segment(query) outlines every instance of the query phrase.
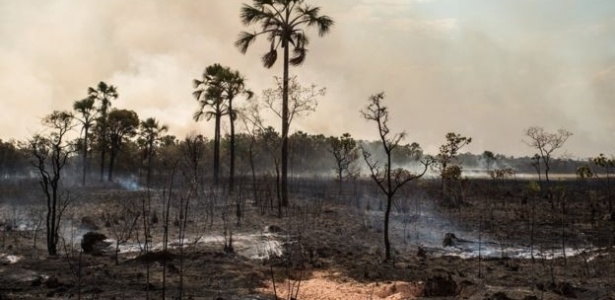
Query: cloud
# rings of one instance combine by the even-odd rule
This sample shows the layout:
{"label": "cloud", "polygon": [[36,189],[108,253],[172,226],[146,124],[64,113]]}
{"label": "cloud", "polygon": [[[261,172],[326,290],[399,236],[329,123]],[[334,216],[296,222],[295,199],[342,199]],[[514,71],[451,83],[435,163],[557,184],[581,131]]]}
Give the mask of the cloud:
{"label": "cloud", "polygon": [[458,28],[457,24],[457,20],[453,18],[449,18],[430,20],[419,20],[408,18],[399,18],[388,21],[389,26],[393,29],[407,32],[416,33],[432,33],[447,32]]}

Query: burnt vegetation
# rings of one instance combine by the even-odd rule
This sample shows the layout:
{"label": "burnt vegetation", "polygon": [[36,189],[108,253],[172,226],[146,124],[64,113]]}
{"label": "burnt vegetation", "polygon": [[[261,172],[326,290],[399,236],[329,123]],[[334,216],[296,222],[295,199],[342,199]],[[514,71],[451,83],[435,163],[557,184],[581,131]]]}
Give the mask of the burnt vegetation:
{"label": "burnt vegetation", "polygon": [[[0,299],[76,298],[117,299],[311,299],[324,290],[313,286],[317,280],[333,282],[347,293],[362,289],[362,299],[432,297],[503,299],[551,299],[559,297],[586,299],[610,299],[615,296],[615,214],[613,206],[615,158],[609,154],[598,154],[593,158],[580,160],[557,156],[573,133],[561,129],[554,133],[533,125],[519,135],[529,147],[527,157],[512,157],[486,150],[478,155],[463,151],[472,141],[471,133],[447,132],[437,153],[426,153],[410,132],[390,127],[389,118],[400,118],[385,105],[385,93],[366,96],[367,104],[355,109],[372,127],[377,140],[356,140],[351,133],[334,136],[291,130],[292,121],[314,112],[326,88],[302,84],[298,76],[289,76],[289,66],[299,66],[305,61],[309,39],[303,28],[313,26],[322,37],[335,25],[332,19],[300,0],[255,1],[241,9],[241,21],[247,26],[258,25],[261,31],[241,33],[236,45],[244,54],[261,34],[271,43],[261,61],[267,69],[274,65],[280,49],[283,57],[283,76],[274,78],[273,87],[256,94],[240,72],[219,64],[204,67],[204,73],[194,75],[192,101],[196,108],[193,119],[214,128],[213,139],[196,133],[181,138],[170,134],[173,129],[151,117],[144,117],[129,108],[110,107],[122,104],[121,88],[104,82],[84,89],[85,98],[74,102],[73,111],[54,111],[42,119],[44,131],[25,141],[0,141]],[[268,113],[282,123],[278,130],[264,115]]]}

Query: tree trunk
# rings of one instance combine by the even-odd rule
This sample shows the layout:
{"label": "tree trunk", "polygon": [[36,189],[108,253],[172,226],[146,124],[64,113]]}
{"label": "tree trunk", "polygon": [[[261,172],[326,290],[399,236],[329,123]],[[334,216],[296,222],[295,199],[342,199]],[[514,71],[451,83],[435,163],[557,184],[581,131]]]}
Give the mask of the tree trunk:
{"label": "tree trunk", "polygon": [[340,197],[342,196],[342,192],[343,176],[343,169],[340,167],[338,170],[338,197]]}
{"label": "tree trunk", "polygon": [[609,213],[612,214],[613,212],[613,202],[611,190],[610,173],[610,169],[608,165],[606,167],[607,191],[607,196],[609,209]]}
{"label": "tree trunk", "polygon": [[232,194],[234,189],[234,180],[235,158],[235,135],[234,120],[234,116],[232,106],[232,100],[229,96],[229,104],[230,128],[230,159],[229,182],[229,194]]}
{"label": "tree trunk", "polygon": [[251,170],[252,180],[253,195],[255,204],[260,207],[260,202],[257,196],[257,188],[256,181],[255,168],[254,159],[253,148],[255,141],[255,139],[252,135],[251,142],[249,148],[249,157]]}
{"label": "tree trunk", "polygon": [[385,249],[385,260],[388,261],[391,259],[390,243],[389,238],[389,220],[392,202],[393,196],[393,191],[391,173],[391,150],[389,149],[386,150],[387,157],[386,175],[387,179],[387,194],[386,192],[387,200],[387,205],[385,213],[384,235]]}
{"label": "tree trunk", "polygon": [[88,145],[87,140],[88,142],[88,128],[89,130],[88,126],[84,127],[84,139],[83,160],[82,164],[83,162],[82,170],[83,168],[82,181],[82,186],[85,186],[86,184],[87,163]]}
{"label": "tree trunk", "polygon": [[148,146],[147,153],[148,157],[147,158],[147,176],[146,180],[148,188],[151,187],[151,180],[152,162],[153,150],[154,144],[153,146],[153,141],[150,141]]}
{"label": "tree trunk", "polygon": [[50,216],[48,216],[49,227],[48,230],[48,251],[49,255],[53,256],[57,255],[57,250],[58,230],[57,226],[58,226],[56,218],[57,212],[57,184],[58,183],[54,184],[55,179],[52,179],[51,186],[52,190],[51,195]]}
{"label": "tree trunk", "polygon": [[289,122],[288,94],[289,72],[289,52],[288,41],[284,40],[282,45],[284,49],[283,83],[282,108],[282,142],[281,157],[282,161],[281,166],[282,167],[281,174],[281,205],[285,207],[288,206],[288,160],[288,144]]}
{"label": "tree trunk", "polygon": [[221,115],[219,112],[219,104],[217,104],[216,111],[215,122],[214,145],[214,160],[213,164],[214,178],[214,185],[216,186],[218,185],[219,177],[219,167],[220,145],[220,121]]}
{"label": "tree trunk", "polygon": [[108,176],[107,180],[110,182],[112,182],[113,178],[113,170],[116,157],[116,155],[115,151],[111,151],[110,156],[109,166],[108,171]]}
{"label": "tree trunk", "polygon": [[392,202],[392,196],[394,195],[388,194],[387,197],[387,204],[385,213],[384,228],[384,233],[385,255],[385,261],[389,261],[391,258],[390,244],[389,237],[389,221]]}
{"label": "tree trunk", "polygon": [[101,154],[100,173],[100,180],[101,182],[104,181],[104,168],[106,152],[105,150],[106,144],[104,140],[102,141],[101,142]]}

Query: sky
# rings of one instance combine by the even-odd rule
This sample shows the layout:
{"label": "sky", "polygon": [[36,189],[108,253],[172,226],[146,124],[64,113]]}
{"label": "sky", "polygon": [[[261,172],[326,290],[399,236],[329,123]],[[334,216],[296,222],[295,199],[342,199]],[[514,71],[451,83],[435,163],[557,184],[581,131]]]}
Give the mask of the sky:
{"label": "sky", "polygon": [[[536,152],[523,142],[525,129],[536,125],[552,131],[562,128],[574,133],[558,154],[579,158],[615,153],[615,0],[305,0],[310,4],[320,6],[323,13],[336,21],[329,35],[320,38],[315,30],[308,30],[311,40],[306,63],[289,71],[305,86],[313,84],[327,89],[315,112],[293,121],[291,132],[299,130],[313,134],[338,135],[347,132],[360,139],[377,139],[376,125],[362,118],[359,112],[368,102],[369,95],[385,92],[384,104],[390,108],[390,128],[395,132],[406,131],[408,143],[417,142],[428,152],[436,152],[448,132],[457,132],[474,140],[465,150],[476,153],[488,150],[506,155],[531,156]],[[247,86],[257,94],[275,85],[274,77],[283,74],[280,61],[271,70],[263,67],[259,58],[269,48],[265,40],[256,41],[244,56],[233,44],[240,32],[259,29],[245,26],[239,20],[240,7],[249,0],[112,0],[90,1],[66,0],[0,0],[0,139],[26,139],[42,131],[41,119],[54,110],[71,110],[73,102],[87,97],[87,88],[103,81],[117,87],[119,96],[111,106],[136,111],[142,119],[154,117],[170,128],[169,133],[181,138],[199,132],[211,137],[213,122],[195,122],[191,117],[198,107],[192,96],[192,79],[200,78],[206,66],[219,63],[241,72],[247,80]],[[269,118],[270,125],[278,126],[279,119]]]}

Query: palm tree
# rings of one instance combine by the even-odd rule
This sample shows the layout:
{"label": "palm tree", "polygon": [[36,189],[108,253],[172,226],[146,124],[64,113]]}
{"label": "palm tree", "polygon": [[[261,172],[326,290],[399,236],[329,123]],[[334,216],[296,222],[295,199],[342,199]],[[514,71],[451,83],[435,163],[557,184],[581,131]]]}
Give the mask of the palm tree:
{"label": "palm tree", "polygon": [[161,134],[167,131],[168,127],[165,125],[160,126],[157,120],[153,118],[149,118],[140,122],[140,132],[141,138],[145,147],[145,153],[147,157],[147,186],[150,187],[151,179],[152,159],[154,155],[155,149],[156,144],[160,141]]}
{"label": "palm tree", "polygon": [[[197,79],[192,80],[195,90],[192,94],[199,103],[199,110],[195,113],[193,117],[196,122],[205,117],[208,122],[213,117],[215,121],[214,138],[214,156],[213,161],[214,183],[217,187],[219,177],[220,135],[220,123],[222,116],[228,112],[223,104],[224,99],[223,97],[224,89],[222,84],[224,69],[219,63],[206,67],[201,80]],[[208,105],[213,109],[209,111],[204,111]]]}
{"label": "palm tree", "polygon": [[[304,30],[305,27],[316,26],[319,32],[319,36],[323,36],[329,32],[334,23],[332,19],[325,15],[320,15],[320,8],[307,5],[303,0],[253,0],[253,6],[243,4],[240,14],[241,19],[245,26],[260,23],[260,30],[254,33],[242,32],[235,44],[244,55],[259,35],[265,35],[270,43],[270,50],[262,56],[262,62],[266,68],[270,68],[276,63],[278,47],[282,47],[283,53],[282,136],[282,159],[281,164],[282,170],[282,183],[281,188],[283,206],[288,205],[287,179],[289,118],[288,97],[289,65],[298,66],[304,62],[307,51],[306,47],[310,42]],[[293,56],[291,59],[289,46],[293,46]]]}
{"label": "palm tree", "polygon": [[235,121],[237,118],[237,113],[233,107],[233,100],[237,95],[244,94],[249,99],[253,97],[253,92],[245,88],[245,80],[241,74],[237,71],[232,71],[228,68],[225,68],[223,81],[223,85],[225,92],[225,97],[227,100],[227,110],[230,120],[230,159],[229,182],[229,192],[232,193],[234,186],[235,153]]}
{"label": "palm tree", "polygon": [[102,181],[104,177],[104,168],[106,151],[108,147],[108,126],[107,124],[108,120],[107,116],[109,107],[111,106],[111,99],[117,99],[118,95],[116,88],[112,85],[108,85],[104,82],[100,82],[96,89],[91,87],[88,88],[88,98],[100,102],[100,106],[98,109],[99,116],[96,120],[97,122],[97,126],[99,145],[101,153],[100,180]]}
{"label": "palm tree", "polygon": [[110,152],[110,157],[108,175],[108,180],[110,183],[113,179],[113,171],[115,160],[126,140],[135,136],[139,125],[139,119],[137,113],[131,110],[120,109],[122,110],[113,109],[108,115],[108,124]]}
{"label": "palm tree", "polygon": [[86,98],[81,100],[75,101],[73,105],[73,109],[78,112],[81,116],[81,118],[75,118],[82,123],[82,130],[84,134],[83,143],[83,170],[82,185],[85,186],[86,184],[86,175],[89,164],[87,157],[88,152],[88,148],[89,130],[92,126],[96,112],[94,108],[94,102],[95,102],[93,98]]}

